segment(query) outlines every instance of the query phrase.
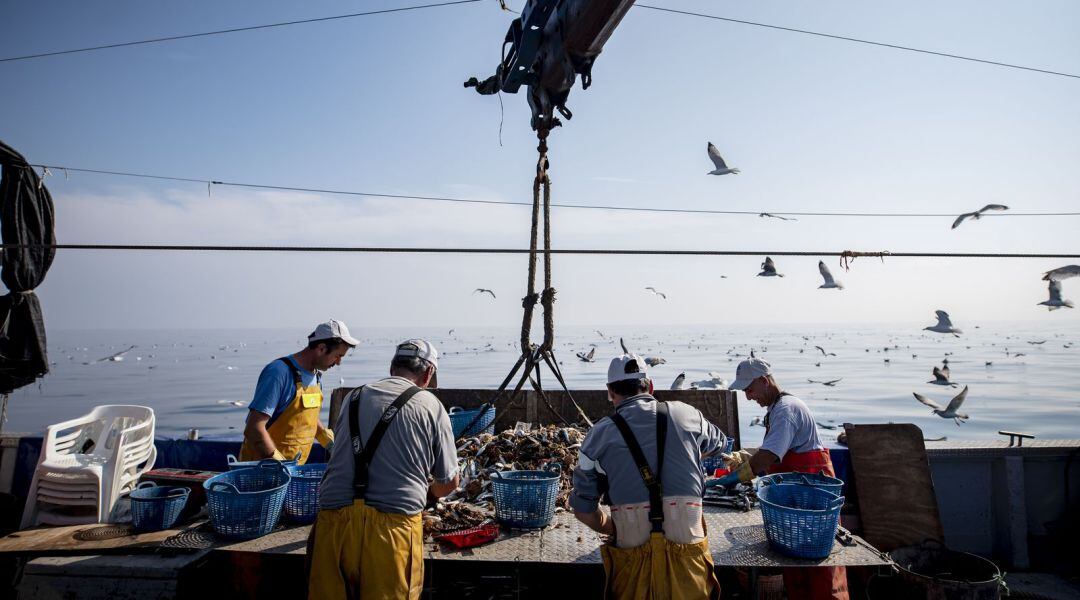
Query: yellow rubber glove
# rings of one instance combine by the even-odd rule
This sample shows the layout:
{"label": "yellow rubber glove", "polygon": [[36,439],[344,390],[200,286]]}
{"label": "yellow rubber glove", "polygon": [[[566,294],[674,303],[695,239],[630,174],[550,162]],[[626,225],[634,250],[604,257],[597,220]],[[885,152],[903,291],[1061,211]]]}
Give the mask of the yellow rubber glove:
{"label": "yellow rubber glove", "polygon": [[334,442],[334,434],[332,430],[322,428],[318,428],[315,438],[323,447],[328,453],[331,449]]}
{"label": "yellow rubber glove", "polygon": [[275,450],[271,457],[272,459],[280,461],[284,461],[285,457],[279,451],[275,449]]}
{"label": "yellow rubber glove", "polygon": [[745,450],[740,450],[729,454],[722,454],[721,457],[725,464],[726,468],[733,472],[738,471],[743,464],[749,465],[750,458],[753,457],[751,453]]}
{"label": "yellow rubber glove", "polygon": [[738,476],[739,481],[745,483],[752,481],[756,477],[751,467],[750,459],[747,459],[741,463],[735,471]]}

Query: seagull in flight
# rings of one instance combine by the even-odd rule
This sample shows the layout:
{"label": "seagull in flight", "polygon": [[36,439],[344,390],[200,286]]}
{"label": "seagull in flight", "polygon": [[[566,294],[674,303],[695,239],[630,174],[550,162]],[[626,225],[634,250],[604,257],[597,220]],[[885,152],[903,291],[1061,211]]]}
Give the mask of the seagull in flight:
{"label": "seagull in flight", "polygon": [[786,217],[766,212],[761,212],[758,216],[762,218],[768,217],[782,220],[787,221],[796,221],[799,219]]}
{"label": "seagull in flight", "polygon": [[684,384],[686,376],[685,372],[678,375],[674,380],[670,388],[672,390],[679,390],[684,389]]}
{"label": "seagull in flight", "polygon": [[819,381],[810,379],[806,380],[810,383],[816,383],[821,384],[828,387],[834,387],[838,382],[842,381],[842,378],[833,380],[825,381]]}
{"label": "seagull in flight", "polygon": [[577,357],[584,362],[594,362],[596,348],[594,345],[588,353],[580,352],[577,353]]}
{"label": "seagull in flight", "polygon": [[819,286],[819,289],[827,289],[834,288],[840,290],[844,289],[844,285],[834,279],[830,271],[823,261],[819,261],[819,266],[818,264],[819,271],[824,280],[823,285]]}
{"label": "seagull in flight", "polygon": [[619,341],[622,351],[623,349],[624,354],[632,354],[628,349],[622,337],[620,337]]}
{"label": "seagull in flight", "polygon": [[952,229],[955,229],[963,223],[966,219],[970,218],[974,220],[980,219],[983,214],[989,211],[1003,211],[1008,210],[1008,206],[997,204],[989,204],[976,211],[959,215],[952,225]]}
{"label": "seagull in flight", "polygon": [[1062,298],[1062,288],[1060,280],[1050,280],[1048,285],[1049,299],[1037,304],[1047,306],[1049,311],[1055,310],[1063,307],[1074,308],[1074,303],[1070,300]]}
{"label": "seagull in flight", "polygon": [[707,174],[714,175],[737,174],[741,171],[737,168],[729,168],[720,154],[717,148],[709,141],[707,148],[708,155],[715,167],[715,169]]}
{"label": "seagull in flight", "polygon": [[777,276],[782,278],[784,275],[777,272],[775,265],[771,257],[766,257],[765,261],[761,265],[762,271],[756,276],[769,277]]}
{"label": "seagull in flight", "polygon": [[101,358],[95,361],[89,362],[85,362],[86,365],[93,364],[110,361],[113,362],[120,362],[124,360],[124,355],[129,352],[138,346],[133,345],[128,348],[122,351],[106,357]]}
{"label": "seagull in flight", "polygon": [[657,290],[656,291],[656,287],[648,286],[644,288],[644,289],[648,290],[664,299],[666,299],[666,294],[663,293]]}
{"label": "seagull in flight", "polygon": [[1080,265],[1068,265],[1066,266],[1060,267],[1044,273],[1043,280],[1054,281],[1059,281],[1073,277],[1080,276]]}
{"label": "seagull in flight", "polygon": [[957,412],[965,400],[969,388],[966,385],[961,392],[951,400],[947,407],[943,407],[938,403],[923,396],[917,393],[912,394],[921,403],[933,409],[932,412],[943,418],[952,418],[958,427],[962,421],[969,419],[969,415]]}
{"label": "seagull in flight", "polygon": [[836,356],[836,354],[834,353],[830,353],[826,352],[824,348],[820,346],[813,346],[821,352],[823,356]]}
{"label": "seagull in flight", "polygon": [[659,357],[645,357],[644,360],[648,367],[653,367],[657,366],[661,364],[666,364],[666,359]]}
{"label": "seagull in flight", "polygon": [[491,295],[494,300],[496,296],[492,290],[488,289],[481,288],[477,288],[473,293],[487,293]]}
{"label": "seagull in flight", "polygon": [[937,324],[922,329],[940,333],[951,333],[955,335],[962,333],[962,331],[957,328],[952,324],[948,313],[942,310],[936,310],[935,314],[938,320]]}
{"label": "seagull in flight", "polygon": [[949,367],[946,365],[940,368],[935,366],[932,371],[934,379],[926,382],[937,385],[946,385],[956,387],[957,384],[950,382],[950,372]]}

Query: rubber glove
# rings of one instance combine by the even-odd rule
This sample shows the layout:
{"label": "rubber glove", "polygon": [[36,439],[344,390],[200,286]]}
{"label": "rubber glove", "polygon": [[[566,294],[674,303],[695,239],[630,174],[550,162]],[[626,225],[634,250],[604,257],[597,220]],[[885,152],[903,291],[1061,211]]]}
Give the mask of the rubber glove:
{"label": "rubber glove", "polygon": [[285,457],[281,454],[281,452],[276,449],[275,450],[270,458],[280,461],[284,461]]}
{"label": "rubber glove", "polygon": [[728,454],[720,454],[727,468],[734,473],[744,464],[748,465],[752,454],[745,450],[741,450]]}
{"label": "rubber glove", "polygon": [[321,428],[317,430],[315,438],[329,454],[334,442],[334,434],[332,430]]}

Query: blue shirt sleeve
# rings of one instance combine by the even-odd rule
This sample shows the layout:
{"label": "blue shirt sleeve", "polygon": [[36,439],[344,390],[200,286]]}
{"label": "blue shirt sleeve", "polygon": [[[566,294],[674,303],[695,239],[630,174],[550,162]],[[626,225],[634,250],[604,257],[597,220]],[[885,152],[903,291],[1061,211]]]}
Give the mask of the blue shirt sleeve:
{"label": "blue shirt sleeve", "polygon": [[279,361],[274,361],[266,366],[260,374],[253,399],[249,405],[249,409],[271,416],[277,413],[287,392],[290,400],[295,396],[295,386],[288,367]]}

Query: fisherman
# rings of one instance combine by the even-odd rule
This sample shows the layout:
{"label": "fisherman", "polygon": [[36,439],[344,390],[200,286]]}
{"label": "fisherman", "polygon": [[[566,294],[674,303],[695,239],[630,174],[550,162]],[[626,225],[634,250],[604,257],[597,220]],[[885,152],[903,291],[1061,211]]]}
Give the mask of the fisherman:
{"label": "fisherman", "polygon": [[[569,502],[578,520],[609,538],[600,550],[606,573],[606,598],[719,598],[719,584],[714,575],[702,510],[704,486],[701,458],[722,449],[727,438],[696,409],[682,402],[659,402],[652,396],[653,382],[648,378],[645,360],[633,354],[625,354],[610,361],[607,379],[608,396],[615,408],[614,414],[597,422],[586,437],[579,451],[579,462],[573,477],[573,490]],[[611,505],[610,515],[599,507],[600,502]]]}
{"label": "fisherman", "polygon": [[299,464],[306,463],[313,441],[317,440],[328,452],[335,437],[318,419],[323,400],[321,377],[323,372],[339,364],[346,353],[359,344],[350,334],[344,322],[331,320],[317,326],[309,336],[307,347],[289,356],[280,358],[267,365],[260,374],[253,399],[250,404],[240,454],[240,461],[267,459],[291,460],[299,453]]}
{"label": "fisherman", "polygon": [[318,515],[309,540],[310,569],[307,594],[311,600],[352,598],[375,599],[419,598],[423,587],[423,529],[421,512],[429,498],[440,498],[458,488],[457,454],[449,418],[440,401],[429,390],[437,387],[437,351],[431,343],[414,338],[398,345],[390,365],[390,376],[352,391],[346,398],[334,428],[337,436],[352,442],[335,445],[321,486]]}
{"label": "fisherman", "polygon": [[[770,364],[759,358],[751,358],[741,362],[737,368],[735,380],[729,389],[743,391],[747,398],[767,409],[764,423],[766,431],[762,444],[754,454],[744,450],[725,456],[725,461],[732,474],[728,477],[747,483],[757,476],[766,473],[795,472],[823,474],[831,477],[835,476],[829,453],[819,439],[814,417],[805,403],[795,396],[782,390],[773,376]],[[820,568],[785,568],[783,574],[787,595],[791,600],[816,598],[848,599],[846,570],[843,566]]]}

